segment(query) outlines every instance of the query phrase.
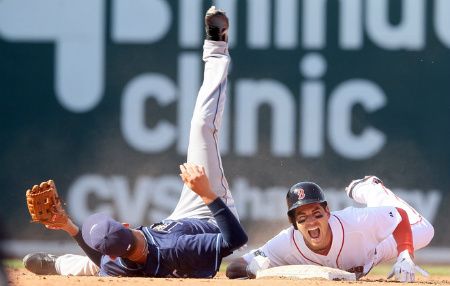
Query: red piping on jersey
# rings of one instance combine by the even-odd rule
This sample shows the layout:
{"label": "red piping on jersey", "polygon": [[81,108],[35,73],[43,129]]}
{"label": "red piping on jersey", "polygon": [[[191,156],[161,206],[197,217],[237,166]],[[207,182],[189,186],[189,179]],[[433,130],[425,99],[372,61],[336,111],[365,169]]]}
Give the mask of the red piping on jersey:
{"label": "red piping on jersey", "polygon": [[[339,267],[338,260],[342,251],[345,239],[345,235],[343,223],[341,221],[337,216],[333,214],[333,216],[337,219],[341,226],[342,232],[342,241],[340,249],[338,254],[336,258],[336,263],[338,269]],[[292,239],[296,247],[299,252],[305,259],[318,265],[323,266],[323,265],[308,258],[304,255],[296,243],[294,233],[295,235],[295,231],[293,228],[292,235]]]}
{"label": "red piping on jersey", "polygon": [[342,230],[342,240],[341,247],[339,251],[338,255],[336,259],[336,263],[338,269],[339,268],[338,259],[340,257],[341,251],[342,251],[345,239],[345,233],[343,224],[339,218],[338,216],[337,218],[337,216],[333,214],[334,218],[335,216],[336,218],[339,222],[341,226]]}

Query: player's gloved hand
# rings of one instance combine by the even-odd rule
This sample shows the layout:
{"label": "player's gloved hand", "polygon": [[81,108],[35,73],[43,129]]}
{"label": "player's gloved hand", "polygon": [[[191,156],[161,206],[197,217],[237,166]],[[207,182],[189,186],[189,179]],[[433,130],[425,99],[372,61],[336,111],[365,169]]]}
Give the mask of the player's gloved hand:
{"label": "player's gloved hand", "polygon": [[257,271],[267,269],[269,266],[270,262],[269,258],[265,257],[261,255],[256,255],[256,257],[255,255],[249,264],[248,264],[246,269],[248,278],[255,278],[256,276]]}
{"label": "player's gloved hand", "polygon": [[415,264],[412,260],[408,251],[409,250],[404,250],[398,255],[397,262],[395,263],[391,272],[387,278],[389,279],[395,275],[396,280],[403,282],[415,282],[415,273],[416,271],[422,274],[423,276],[428,277],[429,275],[427,272]]}
{"label": "player's gloved hand", "polygon": [[33,222],[43,223],[48,229],[60,229],[68,224],[68,216],[63,207],[63,203],[59,197],[55,184],[53,180],[47,180],[49,181],[43,182],[39,185],[35,185],[30,189],[27,190],[26,195],[26,200],[28,209]]}

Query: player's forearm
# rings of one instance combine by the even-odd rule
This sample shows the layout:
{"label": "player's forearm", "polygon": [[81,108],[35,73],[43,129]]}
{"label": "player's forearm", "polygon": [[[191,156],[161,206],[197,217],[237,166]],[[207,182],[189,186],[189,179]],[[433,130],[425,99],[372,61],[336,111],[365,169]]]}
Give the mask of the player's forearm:
{"label": "player's forearm", "polygon": [[80,247],[91,260],[92,261],[98,266],[100,266],[100,262],[102,255],[101,253],[96,251],[88,246],[85,242],[82,236],[82,233],[79,227],[75,224],[73,222],[69,217],[68,220],[66,224],[61,226],[59,229],[63,230],[69,234],[77,243]]}
{"label": "player's forearm", "polygon": [[232,253],[236,249],[244,245],[248,241],[248,237],[237,219],[230,210],[220,198],[216,198],[214,201],[207,205],[216,220],[218,226],[221,232],[223,238],[222,245],[222,251],[229,252],[227,255]]}
{"label": "player's forearm", "polygon": [[198,193],[198,194],[205,204],[208,205],[215,201],[218,197],[216,193],[212,192],[213,191],[209,188],[206,188],[202,193]]}
{"label": "player's forearm", "polygon": [[77,243],[84,252],[89,258],[90,260],[100,267],[101,257],[102,259],[103,254],[93,249],[87,245],[82,236],[82,231],[80,230],[76,233],[77,234],[71,237],[77,242]]}
{"label": "player's forearm", "polygon": [[393,233],[393,236],[397,244],[397,250],[399,254],[406,249],[413,257],[414,253],[413,240],[411,227],[408,216],[405,210],[404,210],[400,208],[396,208],[402,219],[402,220],[397,226]]}
{"label": "player's forearm", "polygon": [[73,237],[77,235],[79,232],[79,227],[73,223],[71,219],[69,217],[67,224],[61,227],[61,230],[63,230],[69,234],[69,235]]}

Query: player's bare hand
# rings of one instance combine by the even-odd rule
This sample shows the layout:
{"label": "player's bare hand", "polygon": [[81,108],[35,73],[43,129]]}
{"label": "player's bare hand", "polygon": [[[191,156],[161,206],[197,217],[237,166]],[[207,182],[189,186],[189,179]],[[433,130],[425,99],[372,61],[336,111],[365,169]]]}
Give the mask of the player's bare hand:
{"label": "player's bare hand", "polygon": [[181,171],[180,176],[185,184],[189,188],[196,193],[201,196],[210,196],[212,192],[211,189],[208,177],[207,176],[204,167],[191,163],[185,163],[179,166]]}
{"label": "player's bare hand", "polygon": [[209,181],[206,175],[204,167],[190,163],[185,163],[179,166],[181,171],[180,176],[185,184],[193,191],[198,194],[202,192],[206,189],[206,190],[210,190],[210,186]]}

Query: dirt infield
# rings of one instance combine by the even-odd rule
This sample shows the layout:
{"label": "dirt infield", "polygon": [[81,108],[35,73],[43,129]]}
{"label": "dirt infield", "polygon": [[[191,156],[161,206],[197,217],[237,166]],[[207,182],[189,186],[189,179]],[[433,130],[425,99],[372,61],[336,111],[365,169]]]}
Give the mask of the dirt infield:
{"label": "dirt infield", "polygon": [[[291,286],[295,285],[322,286],[350,284],[366,284],[371,286],[382,285],[392,285],[393,282],[388,282],[384,277],[376,275],[370,275],[360,281],[354,282],[315,280],[304,280],[274,279],[248,280],[229,280],[221,273],[213,279],[182,279],[174,278],[170,279],[152,278],[122,278],[88,277],[60,276],[38,276],[29,272],[24,269],[7,269],[10,285],[33,286],[55,286],[59,285],[70,286],[92,285],[97,286],[125,286],[123,285],[131,286],[135,285],[140,286],[144,284],[155,286],[174,286],[178,285],[185,286],[195,286],[199,285],[210,286],[229,286],[234,285],[263,286]],[[443,285],[450,285],[450,277],[434,276],[427,279],[420,277],[415,285],[420,284]]]}

